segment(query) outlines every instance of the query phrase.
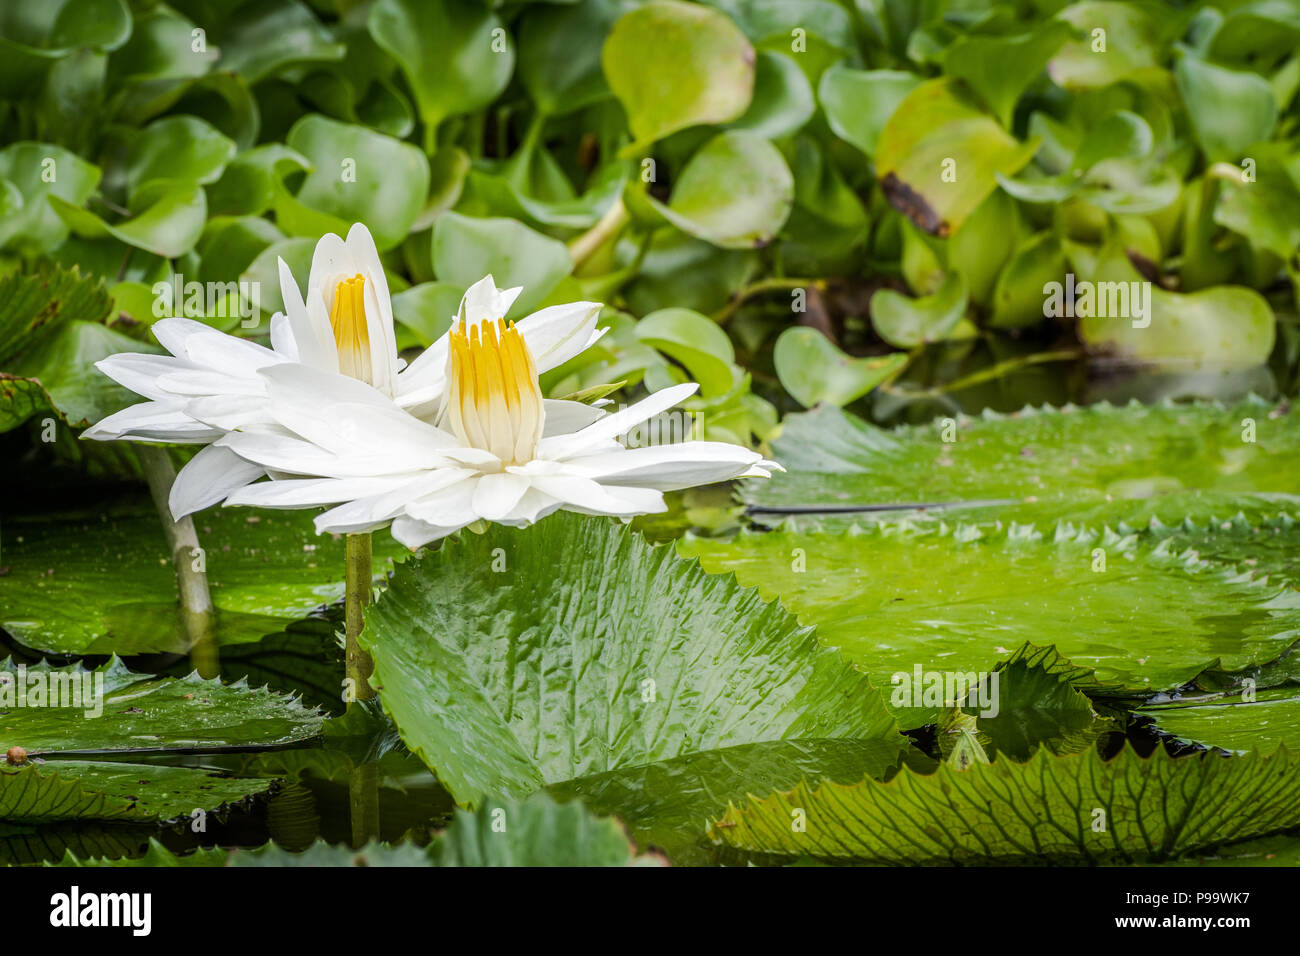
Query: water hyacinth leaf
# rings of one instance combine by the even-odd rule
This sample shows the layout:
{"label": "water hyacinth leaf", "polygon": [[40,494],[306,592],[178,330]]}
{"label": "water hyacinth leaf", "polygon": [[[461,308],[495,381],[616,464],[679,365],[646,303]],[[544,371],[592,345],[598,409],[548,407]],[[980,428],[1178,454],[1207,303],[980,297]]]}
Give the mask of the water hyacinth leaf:
{"label": "water hyacinth leaf", "polygon": [[100,170],[64,148],[48,143],[19,142],[0,150],[0,178],[14,185],[22,199],[21,206],[10,208],[0,220],[0,249],[16,252],[30,257],[49,252],[61,244],[68,234],[68,227],[46,200],[45,196],[55,196],[79,207],[89,198],[100,178]]}
{"label": "water hyacinth leaf", "polygon": [[[631,10],[620,18],[606,37],[602,53],[602,66],[607,82],[627,113],[628,125],[636,141],[623,151],[624,155],[637,155],[653,142],[679,130],[701,124],[723,124],[738,119],[750,105],[754,87],[756,53],[745,36],[726,15],[703,6],[672,0],[664,0]],[[647,62],[656,64],[653,70],[646,69]]]}
{"label": "water hyacinth leaf", "polygon": [[506,86],[514,69],[515,46],[505,33],[498,16],[472,0],[380,0],[370,10],[367,27],[375,42],[399,64],[415,97],[418,114],[426,129],[426,145],[432,144],[435,128],[447,117],[472,112],[490,103]]}
{"label": "water hyacinth leaf", "polygon": [[[850,531],[780,531],[743,535],[733,542],[690,538],[679,547],[714,573],[735,572],[739,581],[794,611],[803,623],[817,626],[820,639],[840,648],[883,688],[918,665],[926,671],[965,673],[986,671],[1015,648],[1051,634],[1060,652],[1076,664],[1096,669],[1098,679],[1144,693],[1178,687],[1212,665],[1233,671],[1271,661],[1294,643],[1300,620],[1300,596],[1283,582],[1251,578],[1160,542],[1044,520],[1040,527],[882,524]],[[890,694],[904,728],[932,720],[937,701],[926,696],[920,701]],[[1074,607],[1071,629],[1061,634],[1058,614],[1061,600]],[[790,554],[804,553],[808,573],[790,574]]]}
{"label": "water hyacinth leaf", "polygon": [[791,40],[799,35],[792,33],[797,27],[804,32],[804,40],[808,39],[807,34],[812,34],[843,52],[854,51],[856,42],[852,16],[832,0],[727,0],[709,0],[709,4],[726,13],[745,33],[754,42],[777,39],[784,41],[788,48]]}
{"label": "water hyacinth leaf", "polygon": [[243,4],[225,22],[226,27],[217,37],[221,53],[219,69],[241,75],[247,83],[252,84],[291,67],[313,63],[338,61],[344,57],[346,49],[316,17],[307,4],[294,0],[252,0]]}
{"label": "water hyacinth leaf", "polygon": [[1291,3],[1264,1],[1249,3],[1227,9],[1222,23],[1210,39],[1209,52],[1217,60],[1247,60],[1253,56],[1266,60],[1275,56],[1284,56],[1293,52],[1300,37],[1300,13]]}
{"label": "water hyacinth leaf", "polygon": [[921,425],[884,430],[834,408],[788,416],[772,454],[788,468],[765,482],[745,482],[740,489],[746,503],[761,507],[991,501],[995,499],[1032,500],[1060,508],[1110,500],[1138,499],[1191,490],[1231,493],[1297,493],[1289,464],[1300,451],[1300,419],[1285,406],[1254,399],[1226,407],[1214,403],[1115,407],[1103,403],[1086,408],[1031,409],[1010,415],[958,416]]}
{"label": "water hyacinth leaf", "polygon": [[1239,369],[1264,364],[1273,348],[1277,323],[1268,301],[1257,291],[1243,286],[1218,286],[1187,294],[1166,291],[1143,279],[1124,254],[1107,247],[1086,285],[1081,283],[1073,307],[1078,320],[1078,335],[1091,349],[1122,362],[1169,364],[1180,368]]}
{"label": "water hyacinth leaf", "polygon": [[898,372],[906,362],[906,354],[898,353],[880,357],[855,358],[847,355],[820,332],[812,328],[796,327],[783,331],[775,345],[773,357],[776,372],[783,387],[806,408],[825,403],[837,406],[847,405],[866,394]]}
{"label": "water hyacinth leaf", "polygon": [[392,296],[392,304],[395,321],[414,336],[417,344],[427,347],[443,335],[450,327],[459,307],[463,291],[460,286],[441,282],[422,283]]}
{"label": "water hyacinth leaf", "polygon": [[206,74],[218,58],[220,52],[210,49],[196,50],[193,37],[194,23],[165,6],[135,15],[130,37],[124,45],[113,52],[109,59],[108,76],[112,83],[144,82],[167,79],[192,78]]}
{"label": "water hyacinth leaf", "polygon": [[1119,110],[1107,115],[1084,137],[1072,160],[1069,171],[1073,173],[1083,173],[1093,168],[1096,164],[1105,160],[1138,158],[1149,154],[1154,144],[1154,137],[1150,127],[1142,117],[1130,111]]}
{"label": "water hyacinth leaf", "polygon": [[[481,806],[492,793],[520,797],[544,787],[747,744],[843,737],[878,740],[897,757],[903,742],[870,684],[775,605],[767,605],[726,578],[714,577],[612,523],[565,514],[555,515],[524,533],[493,526],[486,535],[463,538],[402,567],[370,611],[362,641],[376,661],[374,681],[406,744],[435,770],[457,802]],[[488,580],[470,569],[490,566],[495,552],[509,570]],[[482,742],[470,751],[460,744],[465,738]],[[726,779],[710,782],[715,794]]]}
{"label": "water hyacinth leaf", "polygon": [[1269,138],[1278,120],[1278,105],[1268,81],[1254,73],[1232,70],[1211,64],[1186,54],[1179,61],[1175,69],[1179,91],[1187,108],[1188,117],[1197,140],[1208,160],[1239,162],[1248,148]]}
{"label": "water hyacinth leaf", "polygon": [[[6,713],[0,717],[0,741],[5,747],[20,746],[31,756],[45,757],[82,753],[214,752],[222,749],[283,746],[310,739],[320,732],[324,718],[296,700],[244,683],[223,684],[220,680],[205,680],[193,673],[181,679],[134,673],[115,657],[93,670],[74,664],[58,668],[42,662],[24,667],[20,675],[12,659],[0,663],[0,705]],[[140,714],[148,714],[148,725],[142,726]]]}
{"label": "water hyacinth leaf", "polygon": [[195,810],[211,811],[269,789],[270,779],[235,779],[196,769],[117,762],[60,759],[18,767],[0,766],[0,817],[10,824],[41,824],[73,820],[144,821],[165,821],[188,816]]}
{"label": "water hyacinth leaf", "polygon": [[[288,147],[306,157],[312,165],[292,201],[335,218],[346,223],[365,221],[381,251],[390,249],[406,238],[422,209],[431,178],[426,157],[414,146],[356,125],[343,123],[318,115],[306,115],[296,122],[285,139]],[[277,202],[277,219],[281,204],[290,200],[286,192]]]}
{"label": "water hyacinth leaf", "polygon": [[877,333],[888,343],[898,348],[907,349],[929,342],[939,341],[952,336],[964,316],[969,299],[967,284],[964,274],[951,273],[933,294],[912,299],[890,289],[881,289],[873,294],[870,304],[872,323]]}
{"label": "water hyacinth leaf", "polygon": [[1159,27],[1145,9],[1137,5],[1106,0],[1084,0],[1059,11],[1057,17],[1081,33],[1079,38],[1068,41],[1050,61],[1047,70],[1054,83],[1071,90],[1103,87],[1121,81],[1142,70],[1159,65],[1160,51]]}
{"label": "water hyacinth leaf", "polygon": [[125,176],[128,194],[133,196],[140,187],[155,179],[170,179],[188,183],[207,184],[217,180],[236,151],[236,144],[207,123],[193,116],[171,116],[153,122],[131,140],[127,152]]}
{"label": "water hyacinth leaf", "polygon": [[789,56],[761,50],[757,55],[754,91],[750,106],[742,116],[732,124],[732,128],[743,129],[770,140],[780,139],[793,134],[803,127],[815,112],[816,106],[811,85],[798,65]]}
{"label": "water hyacinth leaf", "polygon": [[1189,697],[1139,708],[1135,713],[1153,719],[1156,732],[1174,737],[1183,744],[1214,748],[1241,755],[1256,751],[1269,755],[1282,748],[1293,753],[1300,749],[1300,688],[1292,686],[1261,690],[1247,699],[1240,694],[1228,697],[1217,695],[1204,699]]}
{"label": "water hyacinth leaf", "polygon": [[818,98],[829,124],[836,135],[856,146],[869,156],[874,156],[881,131],[903,101],[922,81],[914,73],[888,70],[858,70],[839,64],[830,68],[822,75],[818,89]]}
{"label": "water hyacinth leaf", "polygon": [[428,853],[435,866],[624,866],[643,862],[651,864],[664,862],[659,858],[649,857],[638,859],[627,834],[616,820],[598,817],[577,801],[559,803],[543,792],[524,800],[489,799],[476,811],[457,810],[452,821],[431,846]]}
{"label": "water hyacinth leaf", "polygon": [[[30,514],[5,520],[5,560],[10,573],[0,578],[1,625],[26,646],[46,652],[80,654],[183,652],[187,645],[176,607],[176,578],[156,514],[148,502],[132,503],[117,509],[60,515]],[[276,632],[319,606],[340,599],[343,593],[344,541],[315,535],[308,512],[256,512],[244,509],[214,509],[195,518],[204,551],[203,559],[216,609],[215,635],[222,643],[247,643]],[[389,559],[405,552],[386,537],[376,537],[375,571],[382,575]],[[132,568],[133,587],[124,593],[119,580],[121,567]]]}
{"label": "water hyacinth leaf", "polygon": [[539,4],[526,11],[521,18],[518,33],[518,72],[521,81],[540,110],[549,115],[567,114],[612,95],[601,69],[601,45],[615,22],[636,5],[632,0],[588,0],[581,4],[555,6]]}
{"label": "water hyacinth leaf", "polygon": [[1057,237],[1049,232],[1044,232],[1030,238],[1015,251],[997,278],[992,295],[992,314],[988,321],[992,328],[1023,328],[1037,324],[1043,319],[1045,299],[1043,289],[1053,282],[1064,283],[1067,265],[1065,254]]}
{"label": "water hyacinth leaf", "polygon": [[114,238],[128,245],[165,258],[176,258],[192,250],[202,233],[207,213],[206,198],[201,185],[165,180],[155,180],[148,189],[137,192],[139,203],[134,216],[119,223],[110,224],[98,215],[51,194],[48,200],[58,215],[77,235],[91,239]]}
{"label": "water hyacinth leaf", "polygon": [[724,330],[708,317],[688,309],[670,308],[657,311],[645,316],[636,323],[635,332],[638,340],[666,354],[684,366],[691,379],[700,383],[700,393],[707,397],[722,395],[733,389],[739,370],[734,366],[735,352],[730,339]]}
{"label": "water hyacinth leaf", "polygon": [[693,156],[679,176],[667,206],[652,199],[647,200],[670,222],[684,232],[723,248],[739,249],[766,246],[784,224],[789,215],[794,196],[794,179],[780,152],[768,141],[751,132],[735,130],[722,133],[709,141]]}
{"label": "water hyacinth leaf", "polygon": [[876,158],[877,173],[888,201],[922,230],[939,237],[949,237],[997,186],[997,174],[1011,175],[1029,162],[1037,148],[1036,141],[1021,144],[982,111],[964,85],[947,77],[925,82],[908,94],[881,131]]}
{"label": "water hyacinth leaf", "polygon": [[1256,249],[1267,250],[1285,261],[1300,247],[1300,182],[1288,173],[1286,166],[1288,158],[1281,148],[1264,146],[1249,157],[1255,161],[1254,182],[1241,178],[1224,177],[1222,190],[1213,212],[1214,222],[1242,236]]}
{"label": "water hyacinth leaf", "polygon": [[504,218],[473,218],[450,212],[440,216],[433,230],[432,252],[433,268],[438,281],[465,289],[485,275],[492,274],[499,288],[522,286],[524,290],[511,308],[510,317],[517,318],[529,314],[539,305],[556,285],[573,270],[572,259],[563,243],[535,231],[515,220]]}
{"label": "water hyacinth leaf", "polygon": [[[732,806],[711,832],[715,840],[742,852],[870,863],[921,864],[1160,861],[1224,843],[1288,829],[1300,823],[1300,759],[1285,751],[1272,756],[1227,760],[1211,755],[1172,759],[1159,748],[1146,760],[1128,748],[1107,762],[1091,751],[1060,757],[1042,751],[1024,764],[1002,759],[959,772],[945,766],[927,776],[905,770],[888,783],[804,786]],[[806,812],[806,830],[790,827],[791,811],[797,806]],[[1095,807],[1106,813],[1106,828],[1094,827]]]}
{"label": "water hyacinth leaf", "polygon": [[942,64],[947,74],[965,80],[983,99],[1005,128],[1010,128],[1015,106],[1020,96],[1039,76],[1055,53],[1075,33],[1070,25],[1060,20],[1051,20],[1044,23],[1031,32],[1007,37],[974,35],[964,36],[944,51]]}

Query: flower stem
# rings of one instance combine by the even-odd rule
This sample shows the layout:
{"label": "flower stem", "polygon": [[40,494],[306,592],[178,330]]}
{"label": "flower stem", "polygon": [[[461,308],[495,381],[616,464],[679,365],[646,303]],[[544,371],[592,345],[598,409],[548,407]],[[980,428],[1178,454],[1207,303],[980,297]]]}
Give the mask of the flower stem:
{"label": "flower stem", "polygon": [[214,631],[214,611],[205,571],[205,559],[191,516],[174,520],[170,511],[169,496],[176,477],[176,471],[169,452],[160,446],[140,445],[137,452],[171,553],[178,586],[179,608],[193,667],[204,678],[216,677],[219,671],[219,660]]}
{"label": "flower stem", "polygon": [[351,768],[349,772],[349,799],[352,845],[355,850],[380,837],[378,782],[379,767],[376,761],[367,761]]}
{"label": "flower stem", "polygon": [[346,675],[349,690],[348,701],[373,699],[374,693],[369,681],[373,668],[373,660],[359,645],[358,638],[364,626],[364,609],[370,602],[373,575],[372,570],[372,544],[371,533],[346,535],[346,597],[345,601]]}
{"label": "flower stem", "polygon": [[717,324],[726,324],[746,301],[756,295],[772,291],[792,290],[798,288],[814,288],[823,291],[827,285],[826,279],[809,278],[768,277],[751,283],[735,291],[728,302],[712,316]]}
{"label": "flower stem", "polygon": [[576,270],[589,258],[607,241],[618,233],[628,222],[630,218],[621,197],[616,198],[600,220],[588,230],[570,242],[568,248]]}

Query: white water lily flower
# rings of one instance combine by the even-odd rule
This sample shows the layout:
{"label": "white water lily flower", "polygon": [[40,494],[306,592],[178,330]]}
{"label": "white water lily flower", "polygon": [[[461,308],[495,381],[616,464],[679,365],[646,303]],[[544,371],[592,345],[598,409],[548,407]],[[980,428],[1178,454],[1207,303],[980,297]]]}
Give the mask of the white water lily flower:
{"label": "white water lily flower", "polygon": [[[273,427],[262,369],[284,365],[301,366],[363,382],[415,415],[435,416],[441,413],[448,337],[440,339],[407,369],[397,354],[391,302],[384,270],[370,232],[360,222],[351,228],[346,240],[328,233],[315,246],[305,302],[286,262],[279,260],[280,284],[286,310],[271,317],[271,349],[182,317],[159,320],[151,329],[170,354],[122,353],[95,363],[107,376],[148,399],[90,426],[81,437],[97,440],[134,440],[208,445],[181,470],[169,496],[172,513],[177,517],[205,508],[265,474],[265,469],[214,443],[233,429]],[[582,302],[544,309],[519,323],[547,370],[574,356],[600,337],[595,325],[600,305]],[[503,317],[521,290],[498,291],[490,275],[466,291],[458,316],[469,321]],[[556,405],[554,413],[584,424],[601,412],[576,402]]]}
{"label": "white water lily flower", "polygon": [[662,390],[625,409],[575,428],[553,428],[539,387],[537,361],[520,327],[499,321],[457,322],[450,333],[445,370],[446,396],[437,425],[417,419],[374,390],[353,382],[346,390],[335,390],[313,370],[285,366],[263,369],[272,411],[284,432],[234,432],[218,443],[278,474],[311,476],[270,480],[242,488],[229,496],[225,503],[287,508],[334,505],[315,520],[318,532],[361,533],[391,524],[393,536],[409,547],[419,547],[482,519],[521,527],[559,510],[626,517],[666,510],[662,492],[739,477],[767,477],[776,464],[740,446],[703,440],[628,450],[616,437],[690,396],[699,387],[692,383]]}

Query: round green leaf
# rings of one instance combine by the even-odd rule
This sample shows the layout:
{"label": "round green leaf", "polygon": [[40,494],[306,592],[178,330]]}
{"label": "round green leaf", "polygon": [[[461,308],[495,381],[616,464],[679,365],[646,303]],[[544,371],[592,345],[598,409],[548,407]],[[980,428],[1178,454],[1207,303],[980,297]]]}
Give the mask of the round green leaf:
{"label": "round green leaf", "polygon": [[913,299],[889,289],[878,290],[871,298],[870,309],[873,326],[882,339],[898,348],[908,349],[930,342],[940,341],[949,337],[963,317],[968,303],[968,287],[964,275],[953,272],[933,294]]}
{"label": "round green leaf", "polygon": [[668,308],[648,314],[638,322],[635,329],[637,339],[659,350],[682,364],[693,380],[699,382],[702,396],[710,397],[724,394],[733,389],[738,372],[734,365],[734,349],[727,333],[710,318],[692,310],[683,308]]}
{"label": "round green leaf", "polygon": [[1174,72],[1196,139],[1209,161],[1225,160],[1235,163],[1240,162],[1247,148],[1270,137],[1278,119],[1278,105],[1269,82],[1256,74],[1228,69],[1208,63],[1189,54],[1181,57]]}
{"label": "round green leaf", "polygon": [[605,41],[601,63],[609,86],[626,110],[630,128],[636,141],[623,152],[629,156],[638,153],[651,143],[681,129],[695,125],[725,123],[739,118],[749,106],[754,88],[755,53],[748,40],[729,18],[715,10],[677,0],[657,0],[621,16]]}
{"label": "round green leaf", "polygon": [[869,156],[874,155],[880,135],[886,123],[904,100],[923,81],[913,73],[888,70],[859,70],[836,64],[823,74],[818,89],[818,96],[829,123],[836,135],[856,146]]}
{"label": "round green leaf", "polygon": [[79,208],[89,197],[100,179],[100,170],[66,149],[50,144],[23,142],[13,144],[0,151],[0,177],[16,186],[23,200],[20,208],[11,209],[0,221],[0,248],[30,256],[48,253],[61,244],[68,234],[68,226],[47,201],[46,196],[57,197]]}
{"label": "round green leaf", "polygon": [[880,357],[854,358],[844,353],[822,333],[807,327],[793,327],[785,330],[777,340],[773,358],[777,374],[783,387],[802,404],[808,407],[824,403],[841,406],[858,399],[895,374],[906,363],[907,355],[900,353]]}
{"label": "round green leaf", "polygon": [[780,139],[793,134],[803,127],[812,116],[816,108],[811,86],[803,72],[789,56],[761,50],[758,54],[753,98],[745,114],[732,124],[732,128],[746,130],[770,140]]}
{"label": "round green leaf", "polygon": [[[313,114],[302,117],[286,136],[286,146],[308,158],[312,165],[295,197],[283,190],[276,202],[278,220],[282,210],[291,214],[298,205],[344,222],[344,229],[353,222],[364,222],[369,228],[380,251],[390,249],[404,240],[420,213],[428,191],[430,176],[428,161],[416,147],[368,129]],[[298,228],[281,221],[281,229],[288,234],[319,235],[323,230],[298,222]]]}
{"label": "round green leaf", "polygon": [[434,228],[432,250],[434,272],[438,280],[465,289],[490,273],[499,288],[522,286],[523,291],[511,310],[511,317],[520,317],[534,310],[558,283],[572,271],[572,259],[563,243],[534,231],[516,220],[503,218],[472,218],[449,212],[440,217]]}
{"label": "round green leaf", "polygon": [[236,153],[236,144],[207,123],[193,116],[171,116],[155,121],[132,137],[127,150],[126,181],[128,195],[133,196],[140,187],[155,179],[170,179],[180,182],[204,184],[215,182]]}

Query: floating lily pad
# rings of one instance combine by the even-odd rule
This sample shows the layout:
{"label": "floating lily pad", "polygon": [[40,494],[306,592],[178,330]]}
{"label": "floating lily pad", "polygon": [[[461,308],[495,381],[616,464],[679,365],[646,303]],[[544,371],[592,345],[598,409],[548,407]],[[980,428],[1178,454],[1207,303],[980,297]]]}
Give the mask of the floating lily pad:
{"label": "floating lily pad", "polygon": [[1281,747],[1292,752],[1300,751],[1300,687],[1287,686],[1262,690],[1246,699],[1240,695],[1225,697],[1217,695],[1204,699],[1193,696],[1140,708],[1136,713],[1152,718],[1156,732],[1169,735],[1183,743],[1214,748],[1242,755],[1250,752],[1273,753]]}

